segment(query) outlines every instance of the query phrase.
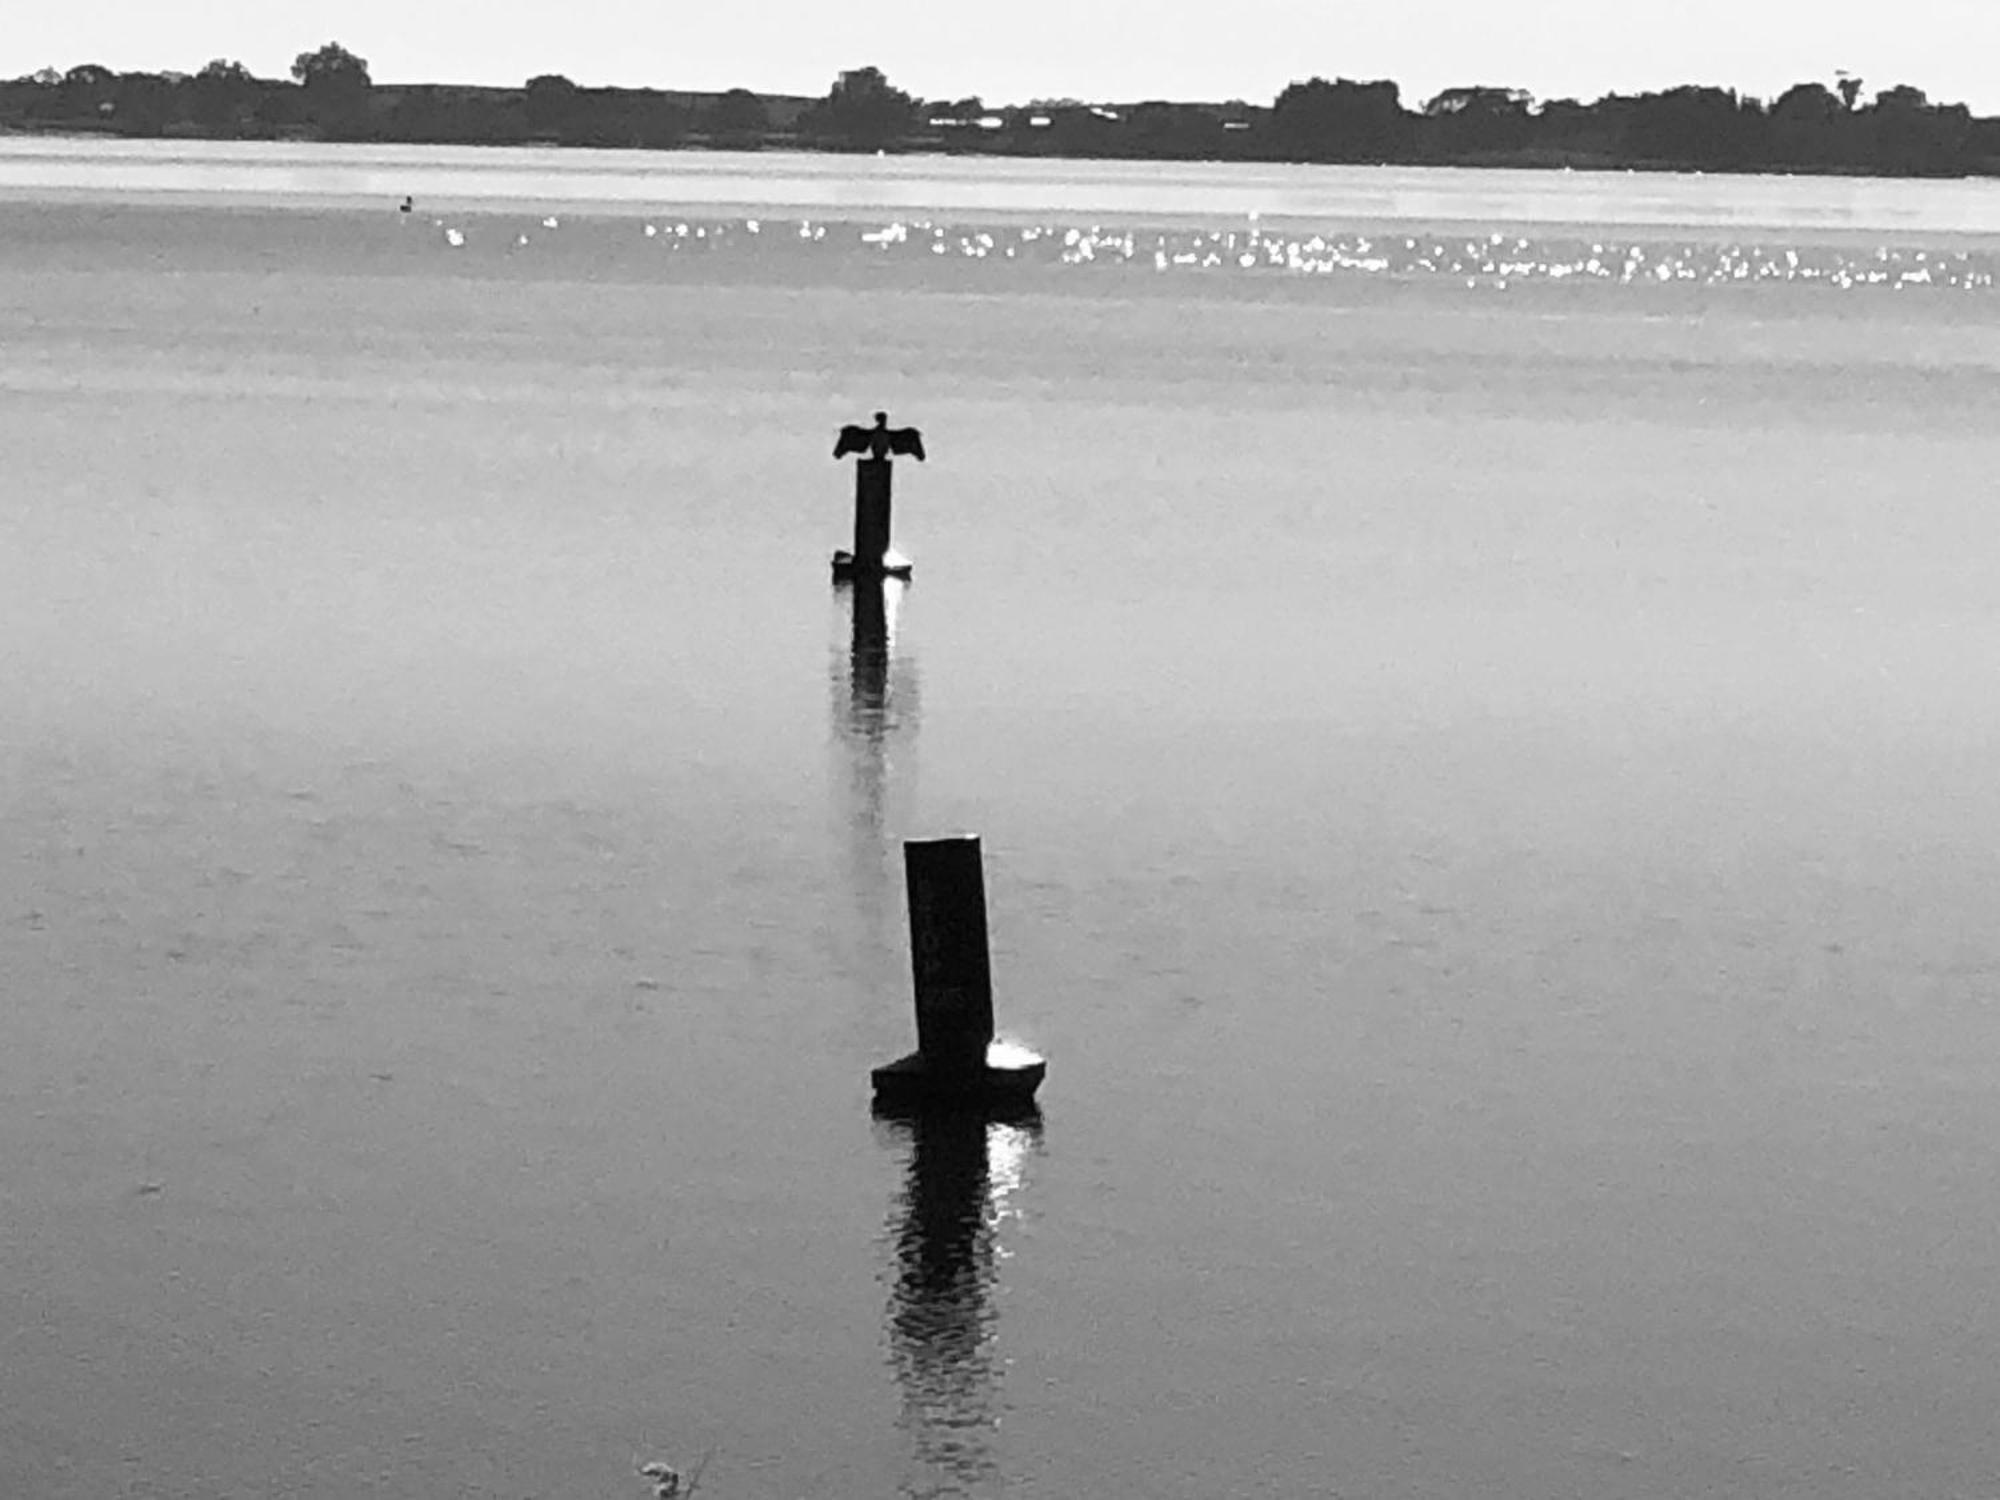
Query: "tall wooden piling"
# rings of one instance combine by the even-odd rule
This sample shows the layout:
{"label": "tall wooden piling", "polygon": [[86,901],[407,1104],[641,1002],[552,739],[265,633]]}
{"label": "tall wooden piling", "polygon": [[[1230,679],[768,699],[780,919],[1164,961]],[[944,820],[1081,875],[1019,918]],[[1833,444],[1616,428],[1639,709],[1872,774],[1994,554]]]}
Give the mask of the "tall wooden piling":
{"label": "tall wooden piling", "polygon": [[833,576],[840,581],[910,576],[910,563],[894,554],[891,547],[891,462],[893,455],[908,455],[921,462],[926,457],[920,433],[914,428],[889,429],[885,412],[877,411],[872,428],[850,423],[841,429],[833,451],[836,460],[851,453],[858,455],[852,551],[836,551],[832,560]]}
{"label": "tall wooden piling", "polygon": [[857,461],[852,557],[854,574],[859,577],[878,577],[882,574],[891,539],[891,462],[885,458],[862,458]]}
{"label": "tall wooden piling", "polygon": [[889,1109],[1015,1111],[1028,1107],[1047,1069],[1043,1059],[1011,1043],[994,1047],[995,1027],[980,840],[974,835],[905,842],[905,855],[918,1051],[872,1071],[878,1107]]}
{"label": "tall wooden piling", "polygon": [[995,1032],[980,841],[975,835],[905,842],[905,860],[919,1053],[933,1069],[960,1073],[982,1067]]}

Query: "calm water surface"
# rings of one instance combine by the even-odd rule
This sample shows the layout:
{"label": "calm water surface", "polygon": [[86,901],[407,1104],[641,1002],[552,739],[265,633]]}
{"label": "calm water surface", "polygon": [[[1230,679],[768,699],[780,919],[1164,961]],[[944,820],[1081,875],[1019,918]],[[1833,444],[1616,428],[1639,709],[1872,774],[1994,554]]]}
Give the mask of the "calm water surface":
{"label": "calm water surface", "polygon": [[[0,931],[0,1096],[1,1492],[26,1496],[641,1496],[638,1460],[701,1461],[708,1495],[1976,1496],[1999,1468],[1993,1319],[2000,792],[1994,790],[1999,318],[1967,185],[1836,184],[1794,213],[1784,186],[1639,184],[1718,197],[1702,237],[1649,229],[1637,200],[1505,198],[1498,178],[1419,175],[1394,235],[1330,173],[1296,223],[1251,231],[1257,173],[1093,167],[1042,180],[1014,164],[959,203],[942,165],[717,161],[764,194],[609,192],[599,156],[145,150],[0,142],[0,212]],[[961,828],[985,837],[1002,1027],[1052,1058],[1039,1119],[924,1130],[869,1117],[865,1072],[911,1038],[897,841]],[[897,467],[897,536],[917,575],[861,610],[824,575],[849,519],[833,431],[879,406],[923,427],[931,461]],[[464,204],[338,206],[410,190],[386,173],[487,173]],[[1144,194],[1116,224],[1076,184]],[[918,172],[910,201],[871,196],[890,170]],[[202,203],[147,196],[213,170]]]}
{"label": "calm water surface", "polygon": [[1939,180],[1287,165],[1201,162],[1047,161],[1003,158],[706,152],[584,151],[544,148],[375,146],[0,137],[0,192],[181,194],[319,201],[417,197],[455,204],[541,202],[630,211],[666,206],[803,211],[844,216],[904,211],[1131,216],[1205,222],[1243,216],[1355,225],[1383,222],[1661,226],[1969,235],[2000,233],[2000,183],[1985,179]]}

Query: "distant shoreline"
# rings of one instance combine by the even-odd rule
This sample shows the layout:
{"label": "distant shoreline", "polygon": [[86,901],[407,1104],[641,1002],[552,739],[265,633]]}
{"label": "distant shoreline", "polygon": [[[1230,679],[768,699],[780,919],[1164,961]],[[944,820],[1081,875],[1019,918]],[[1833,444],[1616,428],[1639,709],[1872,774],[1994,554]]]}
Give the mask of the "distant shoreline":
{"label": "distant shoreline", "polygon": [[825,97],[582,86],[555,74],[514,87],[373,83],[364,60],[331,43],[294,64],[294,81],[260,79],[219,58],[197,73],[121,74],[89,64],[0,83],[0,134],[208,141],[345,142],[383,144],[946,155],[1029,160],[1121,160],[1893,178],[2000,178],[2000,118],[1976,118],[1962,105],[1932,103],[1921,90],[1899,85],[1863,101],[1858,80],[1797,84],[1769,103],[1721,89],[1692,86],[1633,96],[1537,101],[1517,89],[1453,88],[1410,109],[1393,82],[1311,79],[1289,85],[1272,101],[1091,103],[1074,99],[990,107],[978,99],[926,102],[898,90],[875,68],[843,72]]}

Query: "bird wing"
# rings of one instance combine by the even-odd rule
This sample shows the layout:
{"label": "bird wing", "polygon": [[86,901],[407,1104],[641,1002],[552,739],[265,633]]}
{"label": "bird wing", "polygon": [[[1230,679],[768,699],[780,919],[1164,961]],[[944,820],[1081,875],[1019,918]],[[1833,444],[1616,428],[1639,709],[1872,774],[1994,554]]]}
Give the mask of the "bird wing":
{"label": "bird wing", "polygon": [[851,424],[842,427],[832,455],[837,459],[851,452],[866,451],[870,445],[868,428]]}
{"label": "bird wing", "polygon": [[889,445],[893,453],[910,455],[921,461],[926,458],[919,430],[914,428],[894,429],[889,434]]}

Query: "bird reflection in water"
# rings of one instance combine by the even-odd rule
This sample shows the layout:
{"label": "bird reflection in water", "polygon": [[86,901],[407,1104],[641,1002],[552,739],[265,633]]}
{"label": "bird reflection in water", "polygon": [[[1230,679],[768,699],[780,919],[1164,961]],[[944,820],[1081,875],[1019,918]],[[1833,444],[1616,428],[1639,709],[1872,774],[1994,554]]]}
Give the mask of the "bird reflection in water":
{"label": "bird reflection in water", "polygon": [[993,1441],[1001,1411],[994,1297],[1000,1263],[1008,1257],[1003,1231],[1017,1217],[1028,1162],[1042,1147],[1040,1112],[1031,1109],[1002,1119],[975,1113],[877,1116],[879,1133],[908,1153],[905,1181],[887,1230],[894,1254],[888,1312],[888,1351],[903,1394],[902,1426],[911,1434],[920,1478],[904,1486],[906,1496],[969,1494],[998,1480]]}
{"label": "bird reflection in water", "polygon": [[893,968],[899,967],[895,918],[896,883],[889,868],[887,828],[913,796],[914,739],[920,712],[920,685],[915,661],[897,646],[897,625],[910,584],[904,580],[889,578],[842,584],[837,588],[845,639],[835,653],[829,677],[833,695],[834,739],[844,766],[845,791],[840,812],[848,834],[852,867],[850,885],[862,910],[862,929]]}

